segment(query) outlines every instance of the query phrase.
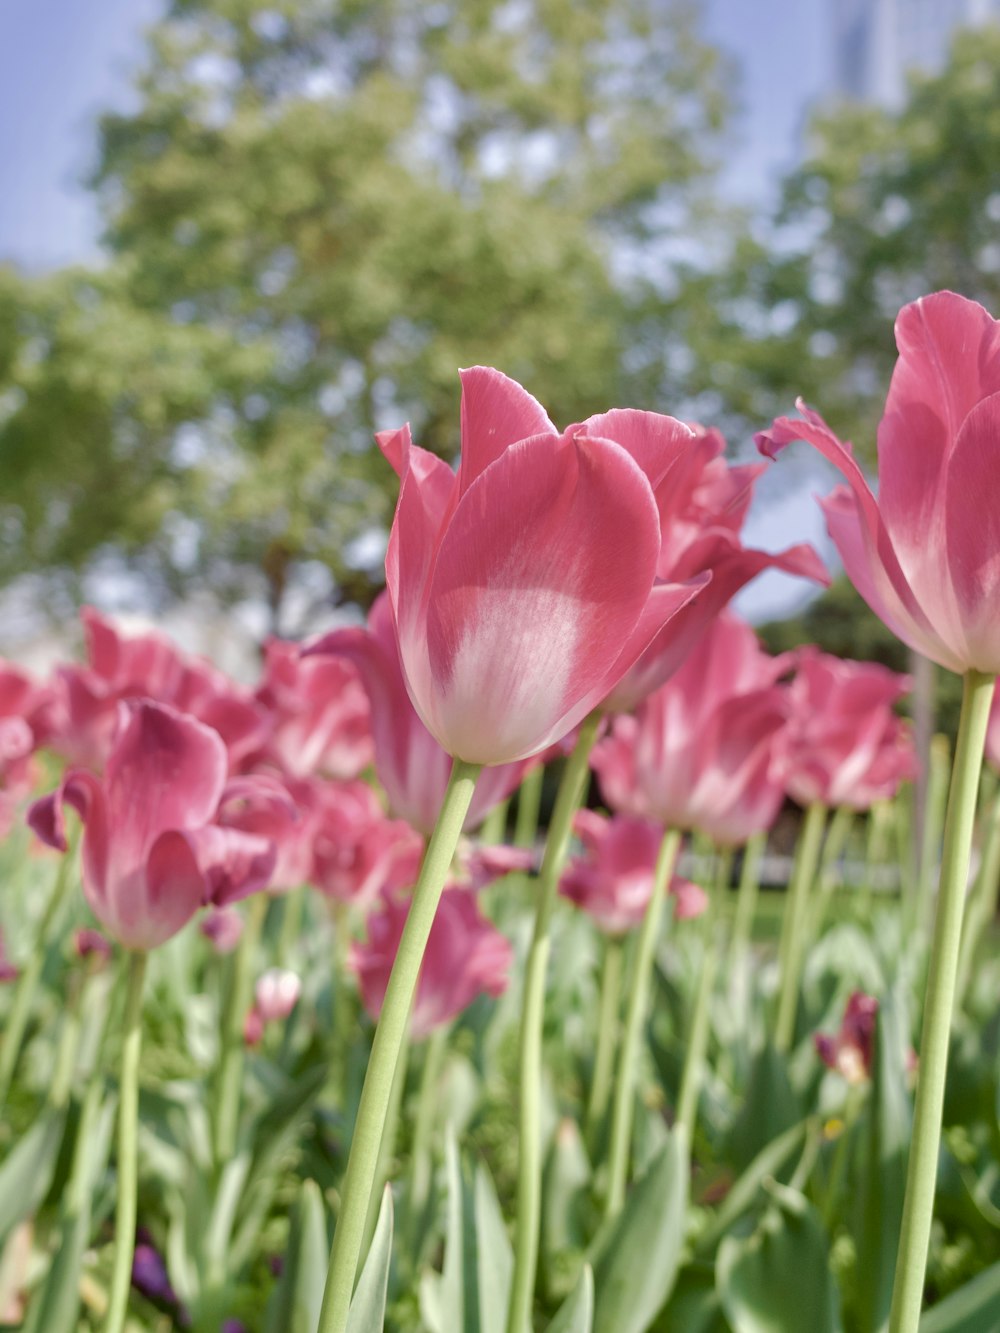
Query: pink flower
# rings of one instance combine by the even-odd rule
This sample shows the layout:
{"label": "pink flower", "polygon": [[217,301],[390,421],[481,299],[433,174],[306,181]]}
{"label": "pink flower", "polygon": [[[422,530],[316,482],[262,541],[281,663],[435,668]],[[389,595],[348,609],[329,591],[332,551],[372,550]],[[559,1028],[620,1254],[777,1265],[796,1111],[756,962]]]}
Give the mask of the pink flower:
{"label": "pink flower", "polygon": [[340,779],[356,778],[373,759],[367,696],[354,667],[346,661],[327,657],[303,657],[297,644],[272,638],[265,645],[265,671],[256,697],[269,710],[274,724],[268,752],[291,775],[298,778],[319,774]]}
{"label": "pink flower", "polygon": [[877,663],[846,661],[811,647],[800,650],[798,670],[790,687],[786,790],[803,807],[815,801],[864,811],[876,800],[892,798],[903,781],[916,777],[916,757],[909,731],[892,710],[892,705],[911,688],[909,679]]}
{"label": "pink flower", "polygon": [[92,960],[95,966],[102,966],[111,958],[112,948],[110,941],[97,930],[90,928],[78,928],[74,934],[73,942],[75,954],[82,960]]}
{"label": "pink flower", "polygon": [[793,440],[806,439],[841,470],[850,486],[837,488],[823,504],[827,525],[849,577],[870,607],[901,640],[949,670],[1000,673],[1000,325],[979,304],[947,291],[930,295],[902,308],[896,322],[897,362],[878,434],[879,492],[876,500],[850,450],[817,415],[798,402],[803,420],[780,419],[757,437],[758,448],[772,456]]}
{"label": "pink flower", "polygon": [[238,945],[243,933],[243,918],[234,907],[219,907],[209,909],[202,918],[200,924],[201,934],[210,941],[216,953],[224,955],[233,952]]}
{"label": "pink flower", "polygon": [[[391,811],[429,837],[441,807],[452,764],[451,758],[431,735],[413,708],[406,688],[399,657],[388,594],[382,592],[370,611],[367,629],[350,628],[334,631],[306,648],[307,654],[338,654],[356,665],[370,701],[376,773],[386,793]],[[466,830],[476,829],[493,807],[508,797],[517,787],[531,763],[522,761],[485,770],[477,783],[465,824]]]}
{"label": "pink flower", "polygon": [[176,934],[203,904],[231,902],[265,886],[275,863],[275,849],[268,839],[221,827],[213,821],[226,789],[227,765],[225,746],[215,731],[167,706],[144,701],[120,705],[117,733],[111,747],[103,780],[80,768],[67,770],[57,791],[35,802],[29,811],[28,822],[45,844],[66,852],[64,804],[72,805],[83,821],[82,864],[84,893],[92,910],[108,932],[128,949],[149,950]]}
{"label": "pink flower", "polygon": [[[386,561],[387,582],[403,670],[414,708],[445,751],[470,763],[501,764],[532,756],[565,734],[605,698],[665,623],[708,582],[679,586],[657,582],[661,530],[653,488],[691,443],[692,432],[677,421],[644,413],[609,413],[559,434],[535,399],[496,370],[479,367],[462,372],[462,459],[457,477],[440,459],[411,445],[409,428],[379,434],[378,443],[402,480]],[[613,427],[622,443],[607,437]]]}
{"label": "pink flower", "polygon": [[256,773],[232,779],[227,786],[215,821],[223,827],[237,829],[268,841],[275,849],[275,863],[267,885],[268,892],[275,894],[287,892],[308,882],[311,876],[313,848],[321,783],[316,780],[281,779],[272,775]]}
{"label": "pink flower", "polygon": [[291,1014],[299,1000],[301,992],[301,981],[297,974],[286,969],[274,968],[265,972],[256,982],[254,1003],[246,1017],[244,1025],[244,1039],[248,1045],[255,1045],[259,1043],[268,1024],[286,1021]]}
{"label": "pink flower", "polygon": [[51,703],[51,692],[15,666],[0,659],[0,837],[4,836],[13,822],[19,804],[32,790],[35,780],[35,767],[32,757],[44,734],[45,718]]}
{"label": "pink flower", "polygon": [[313,835],[311,882],[329,897],[368,907],[385,888],[410,887],[416,882],[423,853],[423,840],[405,821],[392,821],[385,816],[373,792],[364,782],[326,783],[320,788]]}
{"label": "pink flower", "polygon": [[815,1034],[814,1041],[818,1056],[829,1068],[838,1072],[851,1084],[861,1084],[871,1078],[878,1007],[878,999],[855,990],[848,999],[840,1029],[835,1038],[825,1034]]}
{"label": "pink flower", "polygon": [[[603,817],[592,810],[578,811],[573,825],[584,846],[584,854],[571,861],[560,883],[560,891],[592,916],[602,930],[611,935],[621,935],[639,925],[644,917],[652,890],[655,868],[664,831],[651,822],[626,816]],[[696,885],[674,876],[670,888],[677,920],[698,916],[707,907],[707,896]]]}
{"label": "pink flower", "polygon": [[[497,997],[505,991],[514,954],[508,940],[481,915],[474,893],[464,888],[447,888],[442,895],[420,971],[411,1016],[411,1036],[418,1041],[457,1016],[482,993]],[[348,965],[356,972],[363,1004],[374,1020],[379,1016],[410,903],[391,894],[368,917],[366,942],[352,944]]]}
{"label": "pink flower", "polygon": [[682,668],[641,705],[635,717],[617,717],[609,734],[595,747],[592,761],[606,802],[616,811],[679,829],[699,829],[721,844],[736,845],[772,824],[784,797],[783,740],[787,709],[784,689],[773,684],[787,667],[787,657],[773,658],[764,653],[750,627],[730,613],[723,613],[699,640]]}

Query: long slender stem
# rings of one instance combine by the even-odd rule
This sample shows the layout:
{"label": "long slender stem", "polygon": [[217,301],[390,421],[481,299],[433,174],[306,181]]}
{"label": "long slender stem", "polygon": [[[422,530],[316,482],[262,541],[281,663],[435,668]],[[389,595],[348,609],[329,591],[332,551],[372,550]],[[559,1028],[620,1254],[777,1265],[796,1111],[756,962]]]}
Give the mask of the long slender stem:
{"label": "long slender stem", "polygon": [[971,670],[964,678],[963,700],[945,828],[937,908],[926,989],[913,1127],[908,1166],[906,1190],[889,1325],[889,1333],[917,1333],[934,1203],[950,1030],[977,795],[987,723],[996,678]]}
{"label": "long slender stem", "polygon": [[780,963],[779,997],[775,1031],[775,1045],[780,1052],[790,1049],[794,1035],[799,985],[804,954],[804,929],[807,921],[810,889],[816,873],[826,819],[826,806],[817,800],[808,807],[798,845],[792,881],[785,906]]}
{"label": "long slender stem", "polygon": [[281,924],[278,940],[276,960],[278,967],[288,967],[288,961],[302,934],[306,887],[302,885],[286,893],[283,898]]}
{"label": "long slender stem", "polygon": [[597,1043],[596,1053],[586,1117],[587,1126],[592,1136],[596,1136],[606,1114],[611,1090],[614,1058],[618,1045],[624,948],[624,940],[620,937],[607,937],[601,975]]}
{"label": "long slender stem", "polygon": [[472,798],[480,767],[455,759],[439,818],[426,852],[396,956],[376,1030],[353,1133],[317,1333],[344,1333],[347,1321],[381,1141],[399,1053],[408,1026],[409,1014],[427,941],[461,830]]}
{"label": "long slender stem", "polygon": [[535,924],[526,966],[520,1033],[519,1149],[515,1259],[506,1333],[530,1333],[540,1227],[541,1199],[541,1112],[542,1034],[546,977],[550,950],[550,925],[569,844],[573,816],[582,801],[588,776],[588,763],[600,720],[596,711],[582,723],[574,750],[566,763],[552,814],[539,877]]}
{"label": "long slender stem", "polygon": [[375,1230],[385,1185],[389,1178],[396,1145],[400,1115],[407,1080],[411,1044],[408,1030],[401,1045],[394,1074],[378,1158],[375,1179],[370,1198],[360,1259],[362,1263],[370,1247]]}
{"label": "long slender stem", "polygon": [[492,809],[484,821],[480,830],[480,840],[486,845],[498,845],[503,843],[505,839],[509,804],[509,799],[501,802]]}
{"label": "long slender stem", "polygon": [[950,747],[947,737],[935,734],[930,743],[930,760],[920,852],[916,907],[917,923],[922,930],[929,930],[933,911],[933,878],[942,836],[948,799]]}
{"label": "long slender stem", "polygon": [[817,892],[813,901],[806,932],[806,950],[820,934],[834,893],[840,881],[839,860],[847,845],[855,821],[855,813],[850,807],[840,806],[833,813],[822,851],[817,879]]}
{"label": "long slender stem", "polygon": [[677,1105],[676,1124],[685,1130],[688,1144],[692,1141],[696,1115],[703,1077],[710,1030],[711,1004],[720,951],[719,935],[713,920],[714,909],[710,909],[704,937],[704,946],[694,1008],[685,1057]]}
{"label": "long slender stem", "polygon": [[612,1217],[620,1210],[624,1202],[633,1123],[635,1088],[640,1043],[647,1010],[651,976],[671,875],[680,845],[680,832],[671,829],[666,831],[660,846],[650,898],[638,938],[627,1004],[618,1072],[613,1098],[606,1217]]}
{"label": "long slender stem", "polygon": [[120,1333],[124,1325],[129,1293],[135,1242],[137,1207],[137,1140],[139,1060],[140,1056],[142,995],[147,955],[141,951],[128,954],[118,1118],[117,1189],[114,1263],[110,1289],[109,1305],[103,1333]]}
{"label": "long slender stem", "polygon": [[737,893],[737,903],[730,945],[729,959],[730,969],[734,967],[742,954],[746,952],[752,937],[759,888],[760,870],[767,839],[766,830],[752,835],[745,845],[739,885]]}
{"label": "long slender stem", "polygon": [[545,766],[539,763],[525,776],[518,791],[514,835],[514,846],[521,848],[533,847],[537,833],[542,792],[544,780]]}
{"label": "long slender stem", "polygon": [[957,984],[957,1002],[961,1007],[970,979],[974,957],[980,940],[989,923],[995,919],[1000,888],[1000,794],[997,794],[988,813],[983,838],[982,857],[975,885],[969,898],[963,930]]}
{"label": "long slender stem", "polygon": [[425,1047],[412,1148],[412,1176],[403,1230],[403,1252],[410,1258],[415,1268],[419,1268],[419,1255],[415,1253],[417,1242],[417,1231],[429,1197],[432,1172],[432,1139],[440,1080],[447,1044],[447,1027],[438,1027],[429,1037]]}
{"label": "long slender stem", "polygon": [[234,1156],[237,1136],[244,1057],[244,1023],[251,1000],[254,959],[269,901],[265,894],[259,893],[250,900],[248,914],[235,956],[222,1021],[222,1057],[220,1066],[215,1124],[216,1162],[220,1169]]}

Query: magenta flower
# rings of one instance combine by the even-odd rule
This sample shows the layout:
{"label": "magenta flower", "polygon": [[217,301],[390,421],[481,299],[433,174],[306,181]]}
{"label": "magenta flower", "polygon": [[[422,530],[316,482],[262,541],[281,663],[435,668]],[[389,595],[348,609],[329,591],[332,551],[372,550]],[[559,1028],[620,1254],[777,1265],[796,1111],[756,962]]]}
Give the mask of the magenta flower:
{"label": "magenta flower", "polygon": [[[443,892],[422,963],[410,1020],[412,1038],[419,1040],[457,1016],[482,993],[497,997],[505,991],[514,954],[509,942],[481,915],[474,892],[463,888],[448,888]],[[387,893],[378,908],[368,916],[366,942],[352,944],[349,963],[357,975],[363,1004],[374,1020],[379,1015],[409,907],[409,900]]]}
{"label": "magenta flower", "polygon": [[[387,795],[390,810],[426,836],[433,832],[453,761],[427,730],[410,701],[401,667],[388,594],[382,593],[371,608],[366,629],[350,628],[333,631],[305,649],[308,654],[338,654],[356,664],[370,701],[376,774]],[[465,822],[466,830],[477,828],[492,808],[515,791],[530,764],[530,760],[489,768],[479,778]]]}
{"label": "magenta flower", "polygon": [[44,724],[51,702],[51,692],[18,668],[0,658],[0,838],[9,830],[21,801],[31,793],[35,779],[35,768],[32,756],[44,734]]}
{"label": "magenta flower", "polygon": [[901,640],[939,664],[961,674],[972,668],[987,675],[1000,672],[1000,402],[1000,324],[976,303],[945,290],[904,306],[896,320],[897,362],[878,434],[879,494],[875,499],[848,445],[838,439],[819,416],[798,402],[803,420],[781,418],[757,437],[758,447],[771,457],[793,440],[805,439],[840,469],[850,486],[836,489],[823,504],[827,525],[849,577],[869,606]]}
{"label": "magenta flower", "polygon": [[218,825],[214,819],[226,793],[227,765],[225,746],[217,734],[199,722],[164,705],[147,701],[120,705],[118,729],[109,754],[104,779],[82,769],[67,770],[57,791],[33,803],[28,822],[45,844],[66,852],[64,805],[69,804],[83,820],[82,863],[84,893],[95,916],[116,940],[129,949],[149,950],[175,935],[201,906],[231,902],[265,886],[275,863],[275,849],[270,840]]}
{"label": "magenta flower", "polygon": [[818,1056],[829,1068],[838,1072],[851,1084],[863,1083],[871,1077],[878,1008],[878,999],[855,990],[849,997],[839,1031],[835,1036],[816,1034],[814,1040]]}
{"label": "magenta flower", "polygon": [[784,797],[784,732],[787,713],[785,690],[774,683],[787,668],[787,657],[770,658],[761,648],[750,627],[728,612],[721,614],[698,641],[682,668],[641,705],[636,715],[616,718],[609,734],[596,745],[591,761],[606,801],[613,810],[680,830],[699,829],[721,845],[737,845],[772,824]]}
{"label": "magenta flower", "polygon": [[[657,581],[661,528],[653,489],[692,440],[692,432],[678,422],[641,413],[610,414],[559,433],[534,398],[496,370],[478,367],[462,372],[462,459],[457,477],[439,458],[412,446],[408,427],[378,435],[379,444],[402,481],[386,559],[387,581],[403,672],[411,699],[425,726],[448,753],[470,763],[497,765],[532,756],[565,734],[605,698],[657,633],[708,579],[682,586]],[[607,437],[613,416],[615,429],[626,421],[622,444]]]}
{"label": "magenta flower", "polygon": [[320,789],[313,834],[311,882],[327,896],[367,908],[385,888],[411,887],[416,881],[423,853],[423,840],[406,822],[387,819],[370,787],[360,782],[326,783]]}
{"label": "magenta flower", "polygon": [[[663,837],[663,830],[651,822],[626,816],[605,817],[587,809],[577,812],[573,826],[584,847],[584,853],[571,861],[561,880],[560,891],[594,918],[600,928],[609,935],[622,935],[642,923],[652,891],[655,867]],[[674,875],[670,886],[676,920],[698,916],[707,907],[707,897],[698,886]]]}
{"label": "magenta flower", "polygon": [[893,797],[902,782],[916,777],[917,761],[909,730],[893,711],[892,705],[911,688],[909,679],[879,664],[844,660],[810,647],[800,650],[798,669],[790,687],[786,787],[790,796],[803,807],[817,800],[829,806],[847,806],[858,811],[868,809],[874,801]]}

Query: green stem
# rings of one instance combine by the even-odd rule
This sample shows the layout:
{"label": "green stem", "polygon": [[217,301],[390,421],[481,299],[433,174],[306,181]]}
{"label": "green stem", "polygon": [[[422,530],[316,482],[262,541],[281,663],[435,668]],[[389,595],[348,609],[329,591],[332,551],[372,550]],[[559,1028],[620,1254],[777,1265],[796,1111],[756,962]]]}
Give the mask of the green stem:
{"label": "green stem", "polygon": [[573,816],[583,800],[588,777],[588,763],[601,717],[596,711],[581,724],[576,745],[565,766],[551,818],[537,888],[536,920],[526,965],[519,1043],[519,1148],[515,1258],[506,1333],[530,1333],[540,1228],[541,1200],[541,1111],[542,1037],[545,987],[550,948],[550,925],[570,840]]}
{"label": "green stem", "polygon": [[220,1066],[215,1124],[216,1163],[220,1171],[235,1154],[239,1118],[240,1098],[245,1051],[244,1024],[251,1003],[255,955],[269,901],[267,894],[259,893],[250,898],[249,908],[238,947],[234,956],[229,988],[222,1020],[222,1058]]}
{"label": "green stem", "polygon": [[840,806],[833,813],[821,855],[817,880],[817,892],[813,903],[806,934],[806,950],[821,933],[833,895],[840,881],[839,860],[847,845],[854,823],[855,813],[850,807]]}
{"label": "green stem", "polygon": [[996,678],[971,670],[964,678],[963,699],[951,787],[945,823],[940,881],[925,998],[912,1136],[909,1155],[906,1190],[888,1333],[916,1333],[920,1315],[927,1254],[933,1213],[950,1030],[976,802],[987,724]]}
{"label": "green stem", "polygon": [[846,1172],[853,1129],[859,1113],[867,1094],[867,1088],[862,1085],[855,1085],[848,1088],[842,1129],[835,1148],[829,1177],[827,1182],[822,1214],[827,1231],[832,1232],[839,1200]]}
{"label": "green stem", "polygon": [[514,846],[521,848],[530,848],[534,846],[537,833],[540,808],[544,780],[545,766],[539,763],[529,771],[522,782],[518,792],[514,834]]}
{"label": "green stem", "polygon": [[447,1027],[438,1027],[429,1037],[425,1047],[412,1149],[412,1175],[404,1227],[403,1250],[418,1270],[420,1257],[417,1253],[418,1231],[429,1198],[432,1172],[432,1139],[438,1106],[439,1085],[447,1046]]}
{"label": "green stem", "polygon": [[371,1244],[377,1222],[385,1185],[389,1179],[396,1145],[400,1115],[408,1073],[411,1043],[408,1029],[404,1036],[397,1060],[378,1157],[375,1179],[370,1198],[360,1259],[362,1264]]}
{"label": "green stem", "polygon": [[886,860],[892,817],[892,807],[888,801],[878,801],[873,803],[869,810],[867,831],[865,875],[861,901],[861,910],[865,919],[870,919],[877,896],[874,884]]}
{"label": "green stem", "polygon": [[974,888],[970,896],[963,929],[957,985],[957,1004],[961,1006],[971,977],[973,960],[982,935],[996,916],[998,894],[1000,890],[1000,793],[989,810],[983,835],[982,859]]}
{"label": "green stem", "polygon": [[61,1108],[68,1100],[72,1086],[79,1046],[81,1024],[80,1019],[80,997],[78,993],[69,997],[61,1031],[53,1076],[50,1084],[48,1097],[49,1103],[53,1108]]}
{"label": "green stem", "polygon": [[680,832],[672,829],[665,832],[658,855],[651,894],[638,938],[626,1010],[619,1066],[613,1097],[609,1165],[609,1180],[605,1211],[608,1219],[619,1212],[624,1202],[631,1142],[639,1048],[646,1015],[653,964],[672,872],[680,845]]}
{"label": "green stem", "polygon": [[611,1091],[614,1055],[618,1045],[624,949],[624,941],[620,936],[606,937],[604,957],[601,976],[597,1044],[594,1067],[586,1116],[587,1126],[592,1137],[596,1137],[605,1118]]}
{"label": "green stem", "polygon": [[950,759],[950,749],[947,737],[936,734],[932,739],[930,749],[930,760],[919,863],[917,903],[917,924],[923,930],[929,930],[933,912],[933,882],[942,836],[948,799]]}
{"label": "green stem", "polygon": [[350,949],[350,916],[348,903],[334,898],[330,903],[330,916],[333,932],[333,946],[331,952],[329,1047],[330,1059],[328,1082],[342,1106],[347,1102],[347,1077],[350,1034],[354,1022],[353,1003],[348,977],[348,961]]}
{"label": "green stem", "polygon": [[480,840],[486,845],[500,845],[505,841],[509,804],[509,800],[505,800],[493,808],[487,816],[480,829]]}
{"label": "green stem", "polygon": [[775,1046],[780,1051],[788,1051],[794,1036],[799,986],[804,955],[804,931],[807,921],[810,889],[816,873],[826,819],[827,807],[817,800],[808,807],[798,845],[792,879],[785,908],[779,965],[779,996],[775,1032]]}
{"label": "green stem", "polygon": [[677,1106],[676,1124],[685,1130],[687,1143],[691,1144],[702,1082],[710,1032],[711,1002],[720,953],[720,946],[714,919],[716,907],[710,904],[704,931],[704,944],[694,1008],[683,1068]]}
{"label": "green stem", "polygon": [[281,924],[276,954],[277,966],[287,967],[289,958],[301,938],[306,889],[303,885],[287,892],[283,899]]}
{"label": "green stem", "polygon": [[427,941],[451,863],[472,798],[480,767],[455,759],[435,831],[429,841],[397,952],[376,1030],[353,1133],[317,1333],[344,1333],[346,1326],[385,1121],[398,1057],[408,1026],[409,1014]]}
{"label": "green stem", "polygon": [[49,934],[71,881],[71,868],[75,860],[75,837],[63,855],[55,875],[54,884],[40,922],[34,950],[17,980],[11,1005],[4,1028],[3,1042],[0,1046],[0,1110],[5,1106],[22,1046],[35,994],[44,966]]}
{"label": "green stem", "polygon": [[141,1044],[141,1024],[142,994],[147,955],[141,951],[128,954],[118,1118],[117,1190],[114,1261],[108,1310],[103,1333],[120,1333],[124,1325],[130,1287],[135,1240],[137,1208],[137,1136],[139,1063]]}
{"label": "green stem", "polygon": [[745,846],[729,955],[729,965],[731,971],[740,957],[749,947],[752,938],[759,887],[760,870],[767,839],[767,831],[761,831],[752,835]]}

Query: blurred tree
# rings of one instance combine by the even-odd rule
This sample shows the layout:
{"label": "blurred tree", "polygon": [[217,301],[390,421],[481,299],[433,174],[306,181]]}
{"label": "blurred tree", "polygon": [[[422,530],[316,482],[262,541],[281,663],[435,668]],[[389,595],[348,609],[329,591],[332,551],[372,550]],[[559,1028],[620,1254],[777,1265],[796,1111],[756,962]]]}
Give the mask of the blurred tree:
{"label": "blurred tree", "polygon": [[410,419],[420,442],[448,456],[457,450],[458,365],[488,361],[523,381],[563,424],[620,400],[662,409],[659,331],[638,318],[654,297],[672,243],[712,214],[708,187],[724,119],[726,74],[716,53],[699,40],[694,9],[671,0],[516,0],[502,5],[460,0],[176,0],[150,33],[136,111],[103,118],[95,182],[105,215],[112,268],[98,277],[63,274],[36,290],[12,276],[0,294],[0,324],[11,328],[11,356],[0,367],[0,448],[32,460],[7,507],[25,534],[24,563],[82,562],[104,543],[117,543],[147,560],[165,588],[205,580],[217,591],[245,590],[250,569],[264,579],[277,626],[290,582],[325,563],[344,596],[366,600],[379,576],[363,567],[391,513],[396,483],[371,443],[373,430]]}

